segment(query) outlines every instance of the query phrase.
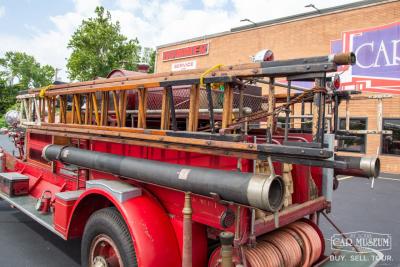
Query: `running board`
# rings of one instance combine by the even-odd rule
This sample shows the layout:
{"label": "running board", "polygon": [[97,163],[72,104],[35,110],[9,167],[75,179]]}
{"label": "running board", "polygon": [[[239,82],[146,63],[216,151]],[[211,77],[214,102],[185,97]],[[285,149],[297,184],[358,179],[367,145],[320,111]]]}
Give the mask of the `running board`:
{"label": "running board", "polygon": [[37,199],[30,196],[10,197],[0,191],[0,197],[13,206],[49,230],[58,236],[64,239],[66,238],[62,234],[55,230],[53,222],[53,213],[42,214],[35,209]]}

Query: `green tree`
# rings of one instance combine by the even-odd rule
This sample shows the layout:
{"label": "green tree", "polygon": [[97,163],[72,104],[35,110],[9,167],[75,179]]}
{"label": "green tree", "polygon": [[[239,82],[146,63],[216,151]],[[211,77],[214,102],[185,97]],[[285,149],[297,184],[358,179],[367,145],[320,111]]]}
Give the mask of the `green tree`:
{"label": "green tree", "polygon": [[35,59],[34,57],[21,52],[6,52],[3,58],[0,58],[0,127],[4,127],[4,113],[8,110],[15,104],[18,91],[27,89],[31,87],[40,87],[48,85],[52,83],[55,72],[54,68],[48,65],[41,66]]}
{"label": "green tree", "polygon": [[17,91],[15,87],[7,87],[6,85],[6,81],[1,79],[0,80],[0,115],[5,113],[10,106],[15,102],[15,96],[17,92]]}
{"label": "green tree", "polygon": [[145,63],[149,64],[149,73],[154,73],[155,61],[156,52],[154,49],[145,47],[144,49],[143,47],[143,53],[141,61]]}
{"label": "green tree", "polygon": [[5,86],[5,88],[16,87],[20,89],[26,89],[32,87],[40,87],[48,85],[52,83],[55,72],[54,68],[48,65],[41,66],[35,59],[34,57],[22,52],[6,52],[3,58],[0,58],[0,66],[2,70],[0,73],[0,80]]}
{"label": "green tree", "polygon": [[93,79],[96,77],[105,77],[108,73],[114,69],[121,68],[132,70],[136,70],[136,65],[140,60],[140,53],[141,49],[137,39],[129,39],[120,33],[120,22],[112,23],[110,12],[101,7],[97,7],[95,11],[97,17],[86,20],[85,19],[69,40],[68,48],[72,49],[71,57],[69,57],[67,65],[69,76],[72,80],[78,80],[80,81]]}

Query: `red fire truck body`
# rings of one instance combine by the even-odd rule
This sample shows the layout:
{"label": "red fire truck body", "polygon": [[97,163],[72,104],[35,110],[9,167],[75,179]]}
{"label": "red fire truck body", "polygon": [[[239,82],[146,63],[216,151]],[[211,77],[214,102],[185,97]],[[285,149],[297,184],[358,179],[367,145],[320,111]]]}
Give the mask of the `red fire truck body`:
{"label": "red fire truck body", "polygon": [[[284,135],[276,126],[269,137],[264,127],[244,130],[245,122],[225,110],[236,108],[228,101],[235,98],[225,91],[235,83],[240,87],[245,79],[259,77],[254,70],[280,67],[281,76],[290,77],[292,69],[300,68],[303,64],[286,61],[272,65],[250,65],[250,75],[244,67],[228,67],[201,75],[195,72],[176,74],[130,76],[97,81],[55,86],[39,90],[30,90],[18,99],[23,102],[21,124],[26,126],[22,129],[16,124],[10,132],[20,152],[18,157],[6,152],[0,155],[2,184],[1,197],[63,239],[82,238],[82,264],[90,266],[251,266],[310,266],[326,260],[323,235],[317,225],[319,214],[330,208],[330,195],[325,192],[331,184],[326,185],[323,168],[348,170],[349,175],[359,170],[365,176],[375,176],[379,169],[378,159],[356,159],[357,168],[347,159],[333,159],[335,154],[323,145],[317,146],[316,137],[325,120],[321,114],[316,133],[302,133],[288,130]],[[179,129],[171,86],[162,84],[170,76],[177,75],[176,85],[189,84],[188,90],[194,89],[183,100],[194,102],[196,91],[204,84],[214,83],[214,77],[230,77],[229,82],[225,82],[222,115],[211,122],[214,100],[208,101],[209,113],[206,120],[211,119],[206,133],[197,130],[199,104],[190,107],[184,129]],[[159,129],[146,129],[146,109],[142,91],[155,87],[167,88],[159,101],[163,102],[159,120],[168,112],[170,126]],[[292,74],[308,75],[318,63],[318,73],[334,71],[336,65],[354,63],[355,58],[344,62],[327,57],[318,61],[309,60],[305,67]],[[129,102],[137,101],[131,125],[125,122]],[[323,101],[328,101],[327,92],[320,89],[305,100],[313,104],[313,97],[322,93]],[[130,100],[122,90],[131,90],[135,97]],[[196,120],[196,129],[189,129],[190,120]],[[72,108],[68,107],[67,95],[72,95]],[[363,161],[368,161],[369,167],[363,166]],[[325,89],[325,79],[320,88]],[[82,108],[83,98],[87,108]],[[264,77],[276,77],[265,73]]]}

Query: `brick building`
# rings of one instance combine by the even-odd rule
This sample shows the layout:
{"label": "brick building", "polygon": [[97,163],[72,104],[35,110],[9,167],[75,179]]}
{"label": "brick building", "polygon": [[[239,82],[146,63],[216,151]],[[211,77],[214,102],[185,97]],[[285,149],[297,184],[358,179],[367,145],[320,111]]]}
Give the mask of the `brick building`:
{"label": "brick building", "polygon": [[[378,99],[351,101],[349,107],[350,118],[350,130],[376,130],[381,123],[383,130],[391,130],[394,134],[382,136],[378,134],[359,135],[355,141],[339,143],[339,149],[345,153],[374,155],[378,152],[382,162],[382,172],[400,174],[400,1],[382,0],[366,0],[345,5],[335,7],[258,23],[231,29],[230,31],[159,46],[157,50],[156,65],[156,72],[164,72],[195,68],[205,68],[219,64],[230,65],[250,62],[255,53],[263,49],[271,49],[274,53],[275,59],[284,59],[324,55],[334,52],[353,51],[357,53],[358,63],[350,68],[341,70],[342,89],[360,90],[363,95],[390,94],[391,98],[383,98],[383,114],[380,120],[377,114]],[[345,114],[345,105],[341,104],[340,116],[344,118]],[[340,125],[344,128],[345,120],[341,118]]]}

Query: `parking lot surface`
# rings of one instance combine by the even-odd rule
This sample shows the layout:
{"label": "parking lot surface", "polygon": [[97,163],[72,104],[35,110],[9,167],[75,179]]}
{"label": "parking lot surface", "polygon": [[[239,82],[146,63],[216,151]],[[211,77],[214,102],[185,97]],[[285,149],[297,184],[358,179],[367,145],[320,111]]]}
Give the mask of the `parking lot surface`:
{"label": "parking lot surface", "polygon": [[[382,251],[386,259],[391,258],[392,260],[380,263],[379,266],[400,266],[400,232],[399,228],[400,220],[400,203],[399,199],[400,193],[400,177],[385,177],[375,180],[374,189],[371,189],[371,180],[363,178],[345,177],[340,183],[338,190],[334,192],[333,198],[332,213],[328,215],[344,233],[361,231],[385,234],[390,234],[392,242],[392,250]],[[334,234],[338,233],[321,215],[320,225],[327,240]]]}

